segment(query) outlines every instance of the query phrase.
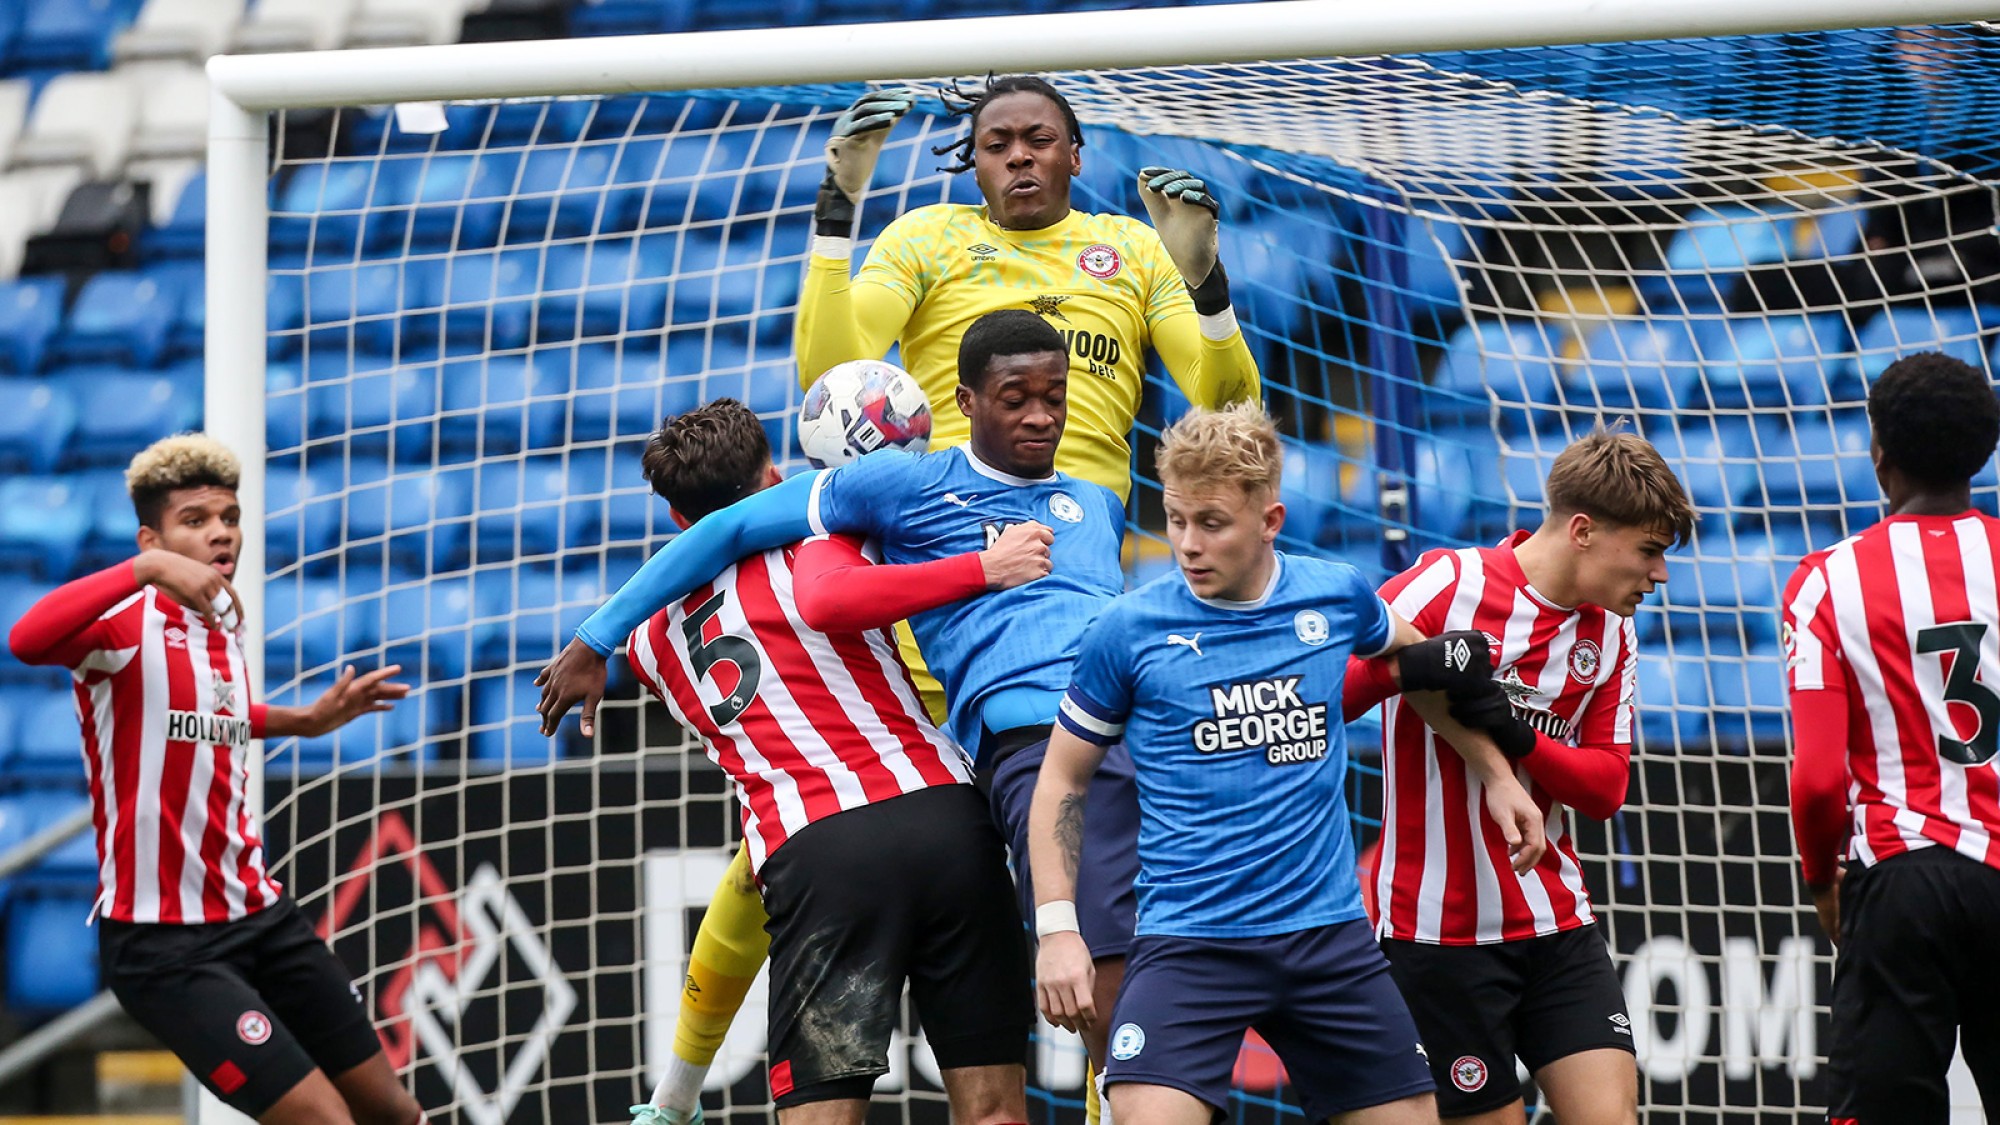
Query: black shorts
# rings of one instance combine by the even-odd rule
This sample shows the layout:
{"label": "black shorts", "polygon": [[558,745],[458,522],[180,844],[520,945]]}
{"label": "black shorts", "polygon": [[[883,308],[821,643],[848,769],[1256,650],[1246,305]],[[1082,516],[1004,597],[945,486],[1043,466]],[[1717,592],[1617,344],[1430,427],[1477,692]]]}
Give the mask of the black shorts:
{"label": "black shorts", "polygon": [[970,785],[946,785],[841,812],[810,824],[776,850],[759,870],[771,942],[768,1052],[773,1096],[778,1107],[869,1096],[875,1080],[889,1070],[887,1056],[906,978],[928,1041],[941,1069],[1024,1063],[1034,1016],[1026,936],[1006,866],[1004,847],[979,793]]}
{"label": "black shorts", "polygon": [[1886,858],[1871,867],[1849,864],[1840,893],[1840,930],[1832,988],[1828,1088],[1832,1119],[1868,1124],[1945,1125],[1951,1114],[1947,1075],[1957,1041],[1990,1111],[2000,1102],[2000,964],[1993,952],[2000,931],[2000,871],[1939,846]]}
{"label": "black shorts", "polygon": [[195,1077],[227,1104],[252,1118],[260,1116],[316,1068],[336,1078],[383,1049],[349,973],[287,896],[274,905],[236,921],[191,925],[100,922],[100,962],[105,982],[128,1013],[181,1059]]}
{"label": "black shorts", "polygon": [[1446,946],[1391,939],[1381,942],[1394,978],[1410,1008],[1424,1042],[1435,1081],[1441,1117],[1469,1116],[1504,1107],[1521,1094],[1514,1061],[1518,1058],[1531,1073],[1556,1060],[1594,1048],[1635,1051],[1621,985],[1598,926],[1588,925],[1548,936],[1487,945]]}

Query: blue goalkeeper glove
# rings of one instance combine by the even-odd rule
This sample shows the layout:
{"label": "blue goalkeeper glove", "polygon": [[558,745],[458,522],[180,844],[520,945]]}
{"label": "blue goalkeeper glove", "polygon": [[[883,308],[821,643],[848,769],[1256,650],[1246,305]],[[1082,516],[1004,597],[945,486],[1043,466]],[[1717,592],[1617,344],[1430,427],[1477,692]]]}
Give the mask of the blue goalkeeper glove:
{"label": "blue goalkeeper glove", "polygon": [[881,149],[891,128],[914,104],[918,92],[904,87],[872,91],[855,101],[836,120],[826,147],[828,170],[819,190],[814,213],[816,233],[824,236],[850,238],[857,206],[871,179]]}
{"label": "blue goalkeeper glove", "polygon": [[1220,263],[1218,247],[1219,203],[1203,181],[1188,171],[1155,166],[1141,169],[1138,174],[1140,194],[1150,219],[1167,252],[1187,286],[1197,312],[1212,315],[1226,310],[1230,303],[1226,276]]}

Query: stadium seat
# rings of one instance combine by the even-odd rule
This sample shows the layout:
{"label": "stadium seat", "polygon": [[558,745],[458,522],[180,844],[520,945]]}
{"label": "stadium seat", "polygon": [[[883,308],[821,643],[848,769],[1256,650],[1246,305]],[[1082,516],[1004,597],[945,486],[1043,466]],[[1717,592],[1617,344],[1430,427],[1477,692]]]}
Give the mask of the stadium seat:
{"label": "stadium seat", "polygon": [[1982,338],[1982,324],[2000,327],[2000,313],[1985,316],[1968,309],[1891,308],[1869,320],[1858,332],[1856,343],[1862,377],[1870,384],[1898,357],[1924,351],[1939,351],[1983,369],[1988,342]]}
{"label": "stadium seat", "polygon": [[1814,406],[1833,401],[1857,401],[1866,395],[1857,375],[1844,318],[1836,314],[1810,317],[1794,316],[1728,318],[1714,322],[1704,330],[1701,348],[1708,403],[1715,408]]}
{"label": "stadium seat", "polygon": [[1759,744],[1781,749],[1786,731],[1788,704],[1785,691],[1784,659],[1774,643],[1739,657],[1711,657],[1704,662],[1710,682],[1711,718],[1717,742],[1727,749],[1740,749]]}
{"label": "stadium seat", "polygon": [[[9,629],[58,583],[53,580],[38,580],[0,570],[0,623]],[[53,684],[58,691],[70,679],[63,670],[24,665],[17,661],[5,645],[0,643],[0,691],[11,692],[24,685]],[[16,703],[13,709],[17,717],[25,705],[15,695]],[[30,693],[41,689],[29,688]]]}
{"label": "stadium seat", "polygon": [[119,62],[168,59],[198,64],[224,51],[230,34],[244,15],[246,0],[146,0],[132,25],[116,38],[112,53]]}
{"label": "stadium seat", "polygon": [[1644,320],[1617,320],[1587,334],[1582,343],[1584,361],[1565,383],[1567,401],[1592,412],[1630,409],[1667,410],[1700,405],[1702,372],[1691,325],[1683,319],[1651,318]]}
{"label": "stadium seat", "polygon": [[94,896],[90,889],[78,889],[67,892],[18,897],[7,912],[7,1004],[11,1010],[27,1016],[42,1016],[70,1010],[98,993],[97,942],[84,939]]}
{"label": "stadium seat", "polygon": [[346,488],[347,469],[337,453],[312,457],[309,466],[301,470],[295,457],[271,464],[266,473],[266,541],[267,565],[274,569],[289,565],[308,555],[316,555],[340,544]]}
{"label": "stadium seat", "polygon": [[1511,323],[1483,322],[1465,325],[1453,334],[1433,380],[1427,403],[1433,422],[1486,419],[1497,402],[1503,427],[1513,433],[1526,433],[1536,413],[1554,410],[1562,401],[1546,338],[1536,325],[1524,321]]}
{"label": "stadium seat", "polygon": [[456,449],[479,448],[489,453],[562,446],[568,439],[569,394],[571,389],[568,355],[560,351],[448,361],[441,374],[444,414],[440,421],[440,441]]}
{"label": "stadium seat", "polygon": [[1798,412],[1784,418],[1772,418],[1762,427],[1767,456],[1761,468],[1766,502],[1772,507],[1806,507],[1836,511],[1844,508],[1859,516],[1879,508],[1882,496],[1874,475],[1870,430],[1864,408],[1849,407],[1820,413]]}
{"label": "stadium seat", "polygon": [[[0,167],[5,167],[11,160],[14,147],[25,125],[32,98],[31,83],[22,79],[0,80]],[[0,17],[0,24],[4,24],[4,17]]]}
{"label": "stadium seat", "polygon": [[209,111],[209,90],[205,73],[198,65],[150,67],[138,72],[139,96],[137,126],[130,153],[133,159],[201,158],[206,155]]}
{"label": "stadium seat", "polygon": [[238,52],[325,50],[339,45],[352,21],[357,0],[259,0],[248,12],[232,38],[232,48]]}
{"label": "stadium seat", "polygon": [[91,529],[78,565],[83,570],[96,570],[131,558],[139,526],[136,512],[132,504],[122,466],[76,472],[72,478],[89,499],[92,516]]}
{"label": "stadium seat", "polygon": [[474,0],[359,0],[346,40],[348,47],[366,47],[445,44],[457,41],[467,9],[485,5]]}
{"label": "stadium seat", "polygon": [[482,570],[475,572],[476,643],[482,667],[543,665],[573,636],[575,629],[610,595],[603,576],[593,562],[578,570],[558,572],[548,565],[527,565],[507,570]]}
{"label": "stadium seat", "polygon": [[206,170],[199,170],[190,178],[173,198],[168,218],[146,234],[144,248],[148,253],[162,257],[199,257],[205,244],[206,224]]}
{"label": "stadium seat", "polygon": [[0,465],[16,471],[47,472],[55,469],[77,424],[77,408],[74,400],[64,388],[52,381],[12,378],[0,380]]}
{"label": "stadium seat", "polygon": [[541,690],[533,684],[535,672],[525,671],[476,677],[472,691],[472,726],[468,733],[467,753],[472,760],[514,768],[546,765],[561,753],[561,743],[568,741],[569,730],[552,740],[539,734],[539,717],[534,709]]}
{"label": "stadium seat", "polygon": [[[566,511],[582,501],[569,501],[569,472],[565,456],[550,454],[514,461],[487,462],[478,466],[475,536],[480,563],[534,556],[553,556],[567,548],[584,544],[563,542]],[[582,512],[578,527],[594,529],[598,521]]]}
{"label": "stadium seat", "polygon": [[1650,652],[1643,649],[1638,656],[1637,701],[1640,740],[1645,753],[1668,754],[1679,748],[1693,749],[1707,738],[1710,691],[1704,663],[1681,654],[1680,659],[1656,648]]}
{"label": "stadium seat", "polygon": [[29,570],[51,581],[67,577],[91,529],[91,515],[80,489],[71,481],[61,477],[15,476],[0,482],[0,565]]}
{"label": "stadium seat", "polygon": [[543,251],[537,247],[455,254],[449,261],[445,300],[445,335],[449,342],[471,344],[492,352],[524,347],[530,340],[535,314],[535,300],[539,295]]}
{"label": "stadium seat", "polygon": [[1415,477],[1416,524],[1422,534],[1454,542],[1490,542],[1507,531],[1507,499],[1499,440],[1489,427],[1475,425],[1434,430],[1420,439]]}
{"label": "stadium seat", "polygon": [[111,43],[116,34],[132,21],[137,5],[133,0],[37,0],[24,6],[25,16],[14,44],[12,66],[18,70],[33,68],[68,68],[99,71],[109,64]]}
{"label": "stadium seat", "polygon": [[1759,644],[1774,645],[1778,638],[1777,601],[1790,570],[1781,575],[1772,538],[1758,530],[1733,531],[1724,524],[1702,529],[1691,546],[1670,556],[1669,578],[1659,597],[1667,628],[1682,635],[1704,638],[1709,653],[1740,653]]}
{"label": "stadium seat", "polygon": [[404,314],[406,309],[437,308],[439,275],[430,268],[434,263],[411,261],[403,262],[374,262],[314,269],[305,274],[304,283],[309,345],[365,351],[384,355],[405,352],[424,335],[425,319]]}
{"label": "stadium seat", "polygon": [[123,464],[133,453],[159,438],[198,427],[202,403],[183,394],[173,381],[158,374],[129,373],[97,368],[72,369],[66,376],[78,395],[80,414],[72,451],[77,459]]}
{"label": "stadium seat", "polygon": [[[601,540],[608,544],[647,544],[675,530],[666,502],[655,494],[643,473],[639,448],[627,445],[615,450],[605,478]],[[573,463],[572,495],[580,495],[597,477],[595,467],[586,462]]]}
{"label": "stadium seat", "polygon": [[[396,765],[420,764],[436,756],[428,735],[433,723],[443,727],[446,715],[455,715],[457,708],[448,703],[457,696],[453,688],[434,688],[415,682],[412,693],[387,712],[366,713],[333,732],[317,738],[277,740],[266,770],[310,776],[338,767],[344,768],[372,762]],[[271,702],[286,705],[307,705],[331,686],[334,676],[330,672],[275,690]],[[354,663],[373,669],[379,663],[371,659]],[[411,682],[410,676],[398,675],[399,682]]]}
{"label": "stadium seat", "polygon": [[310,433],[314,438],[344,436],[352,450],[377,453],[388,452],[393,460],[425,459],[432,454],[436,419],[441,408],[436,367],[425,365],[396,365],[385,357],[358,356],[352,361],[356,372],[344,380],[313,383],[307,393]]}
{"label": "stadium seat", "polygon": [[1641,295],[1653,300],[1670,295],[1683,307],[1693,310],[1720,308],[1737,279],[1753,265],[1785,260],[1797,212],[1766,211],[1747,205],[1726,203],[1695,211],[1667,248],[1662,271],[1640,274]]}
{"label": "stadium seat", "polygon": [[538,303],[536,337],[545,342],[584,337],[607,337],[660,330],[667,323],[668,277],[674,272],[676,235],[657,234],[599,239],[584,245],[559,245],[550,247],[544,266],[541,297]]}
{"label": "stadium seat", "polygon": [[81,734],[73,695],[66,692],[49,692],[37,697],[17,715],[19,726],[13,754],[3,762],[5,774],[14,780],[39,783],[59,783],[80,782],[85,779],[85,768],[80,754]]}
{"label": "stadium seat", "polygon": [[163,359],[171,330],[179,319],[186,295],[162,283],[157,275],[135,271],[102,271],[92,276],[79,291],[67,319],[50,344],[50,357],[56,363],[123,362],[136,367],[155,367]]}
{"label": "stadium seat", "polygon": [[383,599],[383,628],[384,662],[402,665],[409,680],[425,680],[431,677],[456,681],[465,675],[471,664],[474,605],[471,580],[462,576],[434,576],[420,579],[393,580]]}
{"label": "stadium seat", "polygon": [[1721,518],[1720,513],[1762,506],[1763,470],[1769,458],[1764,446],[1769,437],[1741,415],[1681,416],[1673,417],[1641,416],[1640,434],[1656,447],[1684,484],[1697,512],[1718,513],[1705,518]]}
{"label": "stadium seat", "polygon": [[31,277],[0,284],[0,357],[11,371],[34,372],[42,367],[48,343],[60,327],[63,313],[64,283],[60,277]]}
{"label": "stadium seat", "polygon": [[[392,558],[417,569],[452,570],[464,565],[467,554],[473,483],[470,468],[456,468],[403,472],[351,485],[346,500],[345,527],[349,552],[373,539],[384,541]],[[380,471],[378,466],[370,466],[368,473]]]}
{"label": "stadium seat", "polygon": [[374,644],[373,615],[367,613],[364,602],[351,607],[340,578],[317,578],[295,573],[266,579],[265,612],[268,622],[265,656],[268,673],[274,681],[287,680],[301,674],[314,674],[346,656]]}
{"label": "stadium seat", "polygon": [[456,246],[469,249],[493,243],[494,231],[490,224],[461,229],[460,221],[478,160],[471,154],[425,154],[389,155],[378,161],[376,180],[368,198],[363,237],[364,246],[372,255],[387,256]]}
{"label": "stadium seat", "polygon": [[16,165],[77,165],[87,170],[91,179],[116,179],[133,144],[139,113],[138,91],[130,78],[120,73],[101,74],[78,72],[57,76],[39,93],[12,155]]}

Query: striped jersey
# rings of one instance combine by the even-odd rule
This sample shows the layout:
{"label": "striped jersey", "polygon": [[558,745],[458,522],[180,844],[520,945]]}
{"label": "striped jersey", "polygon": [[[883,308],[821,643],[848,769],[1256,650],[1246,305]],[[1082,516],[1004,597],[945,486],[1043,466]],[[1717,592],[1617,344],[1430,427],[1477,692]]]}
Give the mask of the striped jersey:
{"label": "striped jersey", "polygon": [[[1517,776],[1544,815],[1548,847],[1538,865],[1520,877],[1512,872],[1505,840],[1485,809],[1483,789],[1458,756],[1397,696],[1382,704],[1385,733],[1383,834],[1377,873],[1380,930],[1387,937],[1444,945],[1488,944],[1548,935],[1595,921],[1563,807],[1517,766]],[[1482,630],[1493,648],[1495,673],[1518,712],[1547,737],[1566,744],[1630,748],[1636,663],[1633,622],[1592,605],[1563,608],[1538,594],[1524,576],[1512,548],[1528,536],[1522,531],[1498,547],[1431,551],[1380,590],[1389,605],[1426,635],[1465,629]]]}
{"label": "striped jersey", "polygon": [[120,922],[195,924],[236,920],[276,903],[282,890],[266,871],[262,843],[245,799],[253,732],[251,687],[236,633],[208,628],[202,618],[154,587],[146,587],[115,605],[79,636],[68,650],[97,837],[100,888],[98,906],[104,916]]}
{"label": "striped jersey", "polygon": [[2000,866],[2000,775],[1994,763],[2000,730],[2000,595],[1996,595],[1996,544],[2000,542],[2000,520],[1971,512],[1947,516],[1895,516],[1802,561],[1785,591],[1784,636],[1789,687],[1794,691],[1846,688],[1850,721],[1848,743],[1849,803],[1853,811],[1851,855],[1865,864],[1925,847],[1942,846],[1989,865]]}
{"label": "striped jersey", "polygon": [[807,627],[794,596],[792,547],[749,556],[638,627],[629,638],[628,658],[639,679],[682,723],[702,738],[710,755],[736,785],[753,870],[803,827],[832,814],[934,786],[971,782],[970,764],[956,744],[932,724],[922,707],[889,630],[830,634]]}

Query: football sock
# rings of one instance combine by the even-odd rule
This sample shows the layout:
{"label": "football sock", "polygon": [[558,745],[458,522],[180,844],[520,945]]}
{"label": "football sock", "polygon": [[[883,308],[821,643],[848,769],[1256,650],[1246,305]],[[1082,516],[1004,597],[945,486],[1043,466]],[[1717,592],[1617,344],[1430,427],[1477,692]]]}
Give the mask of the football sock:
{"label": "football sock", "polygon": [[745,849],[739,849],[712,899],[692,945],[674,1037],[674,1061],[653,1102],[670,1108],[690,1110],[699,1097],[700,1085],[769,950],[769,937],[763,926],[767,919]]}

